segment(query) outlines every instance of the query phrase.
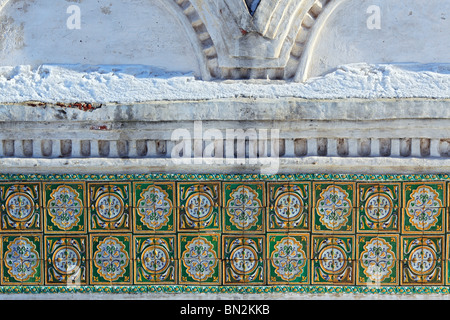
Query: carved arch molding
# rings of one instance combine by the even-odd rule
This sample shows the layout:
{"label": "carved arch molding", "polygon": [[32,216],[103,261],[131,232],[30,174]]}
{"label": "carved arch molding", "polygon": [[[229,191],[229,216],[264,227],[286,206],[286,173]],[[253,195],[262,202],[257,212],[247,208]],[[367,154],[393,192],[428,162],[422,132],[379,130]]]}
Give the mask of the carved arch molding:
{"label": "carved arch molding", "polygon": [[332,0],[216,0],[212,1],[198,0],[171,0],[177,4],[191,25],[197,36],[197,41],[203,55],[202,59],[206,64],[207,74],[203,74],[203,78],[230,79],[297,79],[303,77],[297,74],[306,47],[316,21],[325,8]]}
{"label": "carved arch molding", "polygon": [[[418,0],[411,0],[406,4],[393,0],[378,0],[386,10],[397,9],[391,16],[391,24],[385,28],[386,32],[368,33],[366,25],[366,6],[373,3],[369,0],[140,0],[135,3],[153,2],[162,5],[180,25],[181,37],[187,37],[188,42],[192,44],[192,66],[196,63],[199,68],[196,72],[203,80],[220,79],[263,79],[304,81],[311,77],[323,75],[342,64],[361,62],[374,63],[418,62],[423,63],[449,63],[447,33],[450,21],[447,16],[450,11],[449,1],[431,0],[425,2]],[[0,0],[0,11],[9,3],[38,4],[33,0]],[[430,46],[421,45],[425,39],[434,39]],[[354,48],[347,49],[352,41],[356,41]],[[179,54],[181,61],[186,61],[186,56]],[[163,51],[161,60],[168,61]],[[143,62],[147,58],[143,49]],[[427,37],[427,30],[434,36]],[[175,34],[177,30],[167,30]],[[70,4],[74,0],[65,0]],[[0,34],[3,27],[0,23]],[[399,25],[397,32],[393,30]],[[162,28],[161,35],[166,31]]]}

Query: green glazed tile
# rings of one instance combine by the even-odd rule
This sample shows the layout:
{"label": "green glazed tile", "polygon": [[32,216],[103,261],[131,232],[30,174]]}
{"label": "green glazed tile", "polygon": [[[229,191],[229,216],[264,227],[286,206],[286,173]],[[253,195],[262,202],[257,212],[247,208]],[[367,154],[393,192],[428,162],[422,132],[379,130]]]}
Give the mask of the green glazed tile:
{"label": "green glazed tile", "polygon": [[175,253],[176,241],[176,235],[161,235],[150,235],[134,236],[134,250],[135,254],[134,265],[134,276],[136,284],[176,284],[177,266],[177,257]]}
{"label": "green glazed tile", "polygon": [[45,255],[46,259],[45,268],[45,283],[49,285],[77,285],[87,285],[88,281],[88,241],[87,236],[81,236],[71,235],[66,237],[54,236],[45,236]]}
{"label": "green glazed tile", "polygon": [[175,182],[152,182],[150,183],[138,182],[133,183],[134,197],[134,220],[134,231],[137,233],[153,231],[160,233],[175,232],[175,209],[176,205],[175,200]]}
{"label": "green glazed tile", "polygon": [[86,209],[87,207],[84,183],[44,183],[43,186],[44,191],[45,225],[45,231],[51,233],[65,233],[82,232],[86,231]]}
{"label": "green glazed tile", "polygon": [[178,250],[179,272],[179,284],[221,284],[220,246],[221,240],[219,234],[203,233],[189,234],[191,233],[182,234],[178,234]]}
{"label": "green glazed tile", "polygon": [[7,235],[2,236],[2,277],[1,281],[2,285],[20,285],[24,284],[29,285],[38,285],[43,283],[42,260],[42,236],[39,234],[25,234],[21,235]]}
{"label": "green glazed tile", "polygon": [[445,200],[445,183],[418,183],[404,183],[404,199],[403,222],[402,228],[404,233],[416,233],[420,232],[435,233],[443,233],[445,230],[444,224]]}
{"label": "green glazed tile", "polygon": [[268,284],[309,284],[309,234],[303,234],[291,233],[283,235],[281,234],[272,233],[267,235],[267,246],[268,276]]}
{"label": "green glazed tile", "polygon": [[417,235],[415,236],[402,236],[402,247],[401,245],[402,254],[401,285],[439,285],[444,283],[443,266],[443,258],[444,236],[439,236]]}
{"label": "green glazed tile", "polygon": [[349,182],[350,183],[338,182],[334,183],[326,182],[313,182],[313,202],[314,206],[312,211],[314,216],[313,225],[313,231],[320,233],[330,233],[330,231],[344,233],[354,233],[354,218],[356,205],[355,200],[355,183]]}
{"label": "green glazed tile", "polygon": [[268,212],[267,227],[268,231],[306,231],[310,230],[310,220],[309,216],[310,200],[310,184],[306,182],[304,183],[268,183],[267,194]]}
{"label": "green glazed tile", "polygon": [[195,184],[189,183],[178,183],[178,231],[196,231],[200,230],[209,231],[216,231],[221,229],[221,186],[220,182],[213,182],[209,183],[205,182]]}
{"label": "green glazed tile", "polygon": [[357,254],[356,256],[358,261],[357,278],[357,285],[379,286],[380,285],[398,285],[399,279],[399,268],[398,264],[399,256],[399,237],[396,233],[391,235],[385,234],[376,235],[372,234],[357,235]]}
{"label": "green glazed tile", "polygon": [[1,229],[4,231],[8,231],[33,232],[42,231],[42,219],[41,187],[40,183],[27,182],[25,183],[10,183],[0,184],[1,223]]}
{"label": "green glazed tile", "polygon": [[111,183],[88,183],[89,201],[89,231],[96,232],[127,231],[131,231],[131,219],[130,182],[113,182]]}
{"label": "green glazed tile", "polygon": [[446,285],[450,285],[450,244],[450,234],[447,234],[446,237],[446,254],[445,258],[446,264],[446,279],[445,283]]}
{"label": "green glazed tile", "polygon": [[257,183],[246,182],[242,183],[223,183],[224,193],[224,210],[223,217],[224,233],[230,233],[249,232],[262,233],[265,229],[266,212],[265,203],[265,193],[264,183]]}
{"label": "green glazed tile", "polygon": [[370,184],[362,183],[358,185],[358,216],[357,221],[358,231],[365,232],[399,232],[400,224],[401,211],[400,207],[401,203],[400,199],[401,191],[401,183],[379,184]]}
{"label": "green glazed tile", "polygon": [[330,236],[312,235],[311,246],[312,265],[311,276],[312,284],[323,284],[327,285],[331,284],[340,285],[354,285],[355,281],[354,278],[354,259],[355,251],[354,236],[337,236],[339,235]]}
{"label": "green glazed tile", "polygon": [[125,234],[108,234],[90,234],[90,246],[92,255],[90,262],[90,283],[94,285],[103,284],[115,285],[118,284],[131,284],[132,277],[131,276],[132,268],[131,255],[131,235]]}
{"label": "green glazed tile", "polygon": [[265,284],[265,240],[264,236],[236,236],[227,235],[223,237],[223,252],[222,256],[224,267],[223,273],[224,285],[230,284],[237,285],[260,285]]}

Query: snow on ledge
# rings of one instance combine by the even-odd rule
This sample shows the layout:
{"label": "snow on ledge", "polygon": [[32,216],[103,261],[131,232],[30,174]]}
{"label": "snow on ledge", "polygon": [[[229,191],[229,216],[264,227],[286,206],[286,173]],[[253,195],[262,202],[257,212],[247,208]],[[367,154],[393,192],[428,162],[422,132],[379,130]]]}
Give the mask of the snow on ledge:
{"label": "snow on ledge", "polygon": [[311,79],[304,83],[263,80],[227,81],[197,81],[192,74],[168,73],[148,66],[136,65],[93,66],[71,65],[43,65],[34,70],[29,66],[0,67],[0,103],[17,103],[29,101],[38,101],[50,103],[63,102],[127,103],[168,100],[205,100],[241,97],[252,98],[276,98],[289,97],[311,99],[332,99],[355,98],[369,99],[390,98],[421,98],[444,99],[450,98],[450,65],[446,64],[381,64],[377,65],[361,63],[341,66],[326,76]]}

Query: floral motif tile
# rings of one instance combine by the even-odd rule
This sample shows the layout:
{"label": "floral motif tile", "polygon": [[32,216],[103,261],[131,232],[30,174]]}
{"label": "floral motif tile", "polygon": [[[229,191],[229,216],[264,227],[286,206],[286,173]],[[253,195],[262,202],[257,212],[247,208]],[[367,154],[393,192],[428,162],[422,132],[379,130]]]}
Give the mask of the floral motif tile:
{"label": "floral motif tile", "polygon": [[313,214],[314,218],[313,223],[313,231],[320,233],[340,232],[341,233],[354,233],[354,219],[356,203],[355,202],[355,184],[351,182],[347,183],[339,183],[315,182],[313,185]]}
{"label": "floral motif tile", "polygon": [[175,284],[177,276],[176,235],[157,235],[142,235],[134,237],[134,251],[135,255],[134,262],[134,282],[137,284]]}
{"label": "floral motif tile", "polygon": [[267,194],[268,198],[267,229],[269,231],[278,231],[282,232],[293,231],[308,231],[310,228],[309,208],[311,207],[310,202],[310,184],[306,182],[304,183],[268,183],[268,187]]}
{"label": "floral motif tile", "polygon": [[2,277],[1,281],[3,285],[38,285],[43,284],[42,252],[42,235],[38,234],[24,234],[20,235],[4,235],[1,237],[2,243],[2,270],[1,268]]}
{"label": "floral motif tile", "polygon": [[291,233],[287,234],[271,233],[267,235],[267,244],[268,284],[296,284],[300,285],[309,283],[309,268],[310,264],[309,253],[309,234]]}
{"label": "floral motif tile", "polygon": [[90,241],[91,254],[90,265],[90,283],[94,285],[99,284],[113,285],[120,284],[132,284],[132,264],[131,260],[132,254],[131,235],[127,234],[118,234],[114,233],[108,234],[90,234]]}
{"label": "floral motif tile", "polygon": [[312,284],[343,285],[351,285],[355,284],[355,272],[354,259],[355,249],[354,236],[328,236],[312,235],[311,246],[311,251],[312,267],[311,274]]}
{"label": "floral motif tile", "polygon": [[67,237],[55,236],[46,236],[44,244],[45,256],[46,261],[45,266],[45,283],[49,285],[65,285],[69,286],[76,285],[86,285],[88,282],[88,240],[87,236],[80,236],[72,235]]}
{"label": "floral motif tile", "polygon": [[402,273],[401,284],[406,285],[440,285],[444,283],[444,274],[443,270],[444,266],[443,261],[444,236],[426,236],[419,235],[415,236],[402,236],[402,244],[401,248],[402,252]]}
{"label": "floral motif tile", "polygon": [[127,231],[131,231],[132,223],[131,219],[130,182],[118,182],[116,183],[92,183],[88,184],[89,200],[89,231],[96,232]]}
{"label": "floral motif tile", "polygon": [[444,224],[445,218],[444,220],[445,205],[446,207],[445,196],[444,183],[412,183],[404,183],[404,203],[402,231],[405,233],[416,233],[420,232],[435,233],[443,233],[445,230]]}
{"label": "floral motif tile", "polygon": [[176,232],[176,213],[175,190],[175,183],[171,182],[153,182],[149,183],[145,182],[133,182],[134,200],[133,210],[134,214],[134,232],[139,233],[148,233],[150,230],[158,233]]}
{"label": "floral motif tile", "polygon": [[225,233],[237,233],[242,232],[263,233],[265,230],[266,210],[265,203],[265,188],[264,183],[258,183],[245,182],[241,183],[223,183],[224,202],[223,223]]}
{"label": "floral motif tile", "polygon": [[0,191],[1,267],[0,289],[28,285],[21,288],[84,288],[88,286],[106,288],[130,288],[134,285],[144,288],[215,288],[219,290],[240,290],[244,287],[253,292],[272,290],[321,290],[325,288],[338,288],[342,290],[362,290],[419,292],[450,285],[450,232],[448,200],[450,175],[399,176],[327,175],[283,175],[275,176],[241,175],[161,175],[25,175],[11,176],[1,175]]}
{"label": "floral motif tile", "polygon": [[220,234],[206,233],[189,233],[183,234],[179,233],[178,238],[179,284],[208,284],[212,285],[221,283],[221,263],[220,249],[221,243]]}
{"label": "floral motif tile", "polygon": [[265,284],[265,265],[266,263],[264,255],[265,249],[265,236],[239,236],[223,235],[223,252],[222,257],[224,266],[223,270],[224,274],[224,278],[223,283],[226,285],[259,285]]}
{"label": "floral motif tile", "polygon": [[84,183],[43,183],[44,199],[43,205],[45,210],[45,231],[49,233],[70,233],[83,232],[87,230],[86,221],[86,210],[87,206]]}
{"label": "floral motif tile", "polygon": [[42,231],[42,219],[41,187],[40,183],[31,183],[10,183],[0,184],[0,198],[1,220],[1,231],[37,232]]}
{"label": "floral motif tile", "polygon": [[399,268],[398,264],[399,256],[399,237],[396,233],[391,235],[385,234],[380,234],[376,235],[372,234],[367,234],[365,235],[358,235],[357,240],[357,255],[356,255],[358,263],[357,276],[357,284],[360,285],[374,286],[387,285],[398,285],[399,281]]}
{"label": "floral motif tile", "polygon": [[358,208],[357,229],[361,232],[398,232],[400,227],[401,207],[401,183],[388,183],[373,184],[362,183],[358,185]]}
{"label": "floral motif tile", "polygon": [[186,231],[211,230],[213,231],[220,230],[221,224],[221,186],[220,182],[215,182],[209,183],[208,182],[195,184],[189,183],[178,183],[178,231]]}

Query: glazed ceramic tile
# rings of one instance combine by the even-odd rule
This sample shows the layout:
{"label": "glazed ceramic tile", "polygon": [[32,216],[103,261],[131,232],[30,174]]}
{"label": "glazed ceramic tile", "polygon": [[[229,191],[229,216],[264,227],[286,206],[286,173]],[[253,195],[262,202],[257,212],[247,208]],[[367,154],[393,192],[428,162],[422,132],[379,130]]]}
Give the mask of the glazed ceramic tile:
{"label": "glazed ceramic tile", "polygon": [[88,270],[89,261],[88,250],[88,240],[87,236],[77,236],[73,235],[68,237],[54,236],[46,236],[44,241],[45,261],[45,283],[49,285],[64,285],[68,286],[75,285],[79,286],[88,284],[88,279],[89,275]]}
{"label": "glazed ceramic tile", "polygon": [[43,183],[44,195],[43,205],[45,210],[45,231],[51,233],[72,233],[83,232],[87,230],[86,222],[87,208],[85,184],[83,183]]}
{"label": "glazed ceramic tile", "polygon": [[178,250],[179,272],[179,280],[180,284],[221,284],[221,272],[220,247],[221,243],[220,234],[206,233],[192,233],[180,234],[178,236]]}
{"label": "glazed ceramic tile", "polygon": [[313,223],[313,231],[319,233],[330,233],[331,231],[343,233],[354,233],[354,218],[356,209],[355,196],[355,184],[350,182],[348,183],[341,183],[315,182],[313,185],[313,214],[314,218]]}
{"label": "glazed ceramic tile", "polygon": [[401,183],[379,184],[368,184],[362,183],[358,185],[358,208],[357,229],[361,232],[373,232],[377,233],[382,232],[399,232],[401,213]]}
{"label": "glazed ceramic tile", "polygon": [[42,253],[42,236],[39,234],[24,234],[22,235],[5,235],[1,237],[2,243],[2,282],[1,280],[2,285],[36,285],[43,284],[43,271],[42,262],[43,258]]}
{"label": "glazed ceramic tile", "polygon": [[133,209],[134,215],[133,219],[134,223],[134,232],[139,233],[148,233],[148,231],[154,231],[159,233],[176,232],[176,213],[175,190],[175,183],[171,182],[152,182],[148,183],[142,182],[133,182],[134,200],[134,204]]}
{"label": "glazed ceramic tile", "polygon": [[134,282],[137,284],[175,284],[177,277],[177,265],[176,244],[177,240],[175,235],[156,235],[142,235],[134,237],[134,248],[135,258],[133,259],[134,265]]}
{"label": "glazed ceramic tile", "polygon": [[310,265],[309,250],[309,234],[292,233],[286,234],[272,233],[267,235],[267,244],[268,284],[296,284],[300,285],[309,283],[309,269]]}
{"label": "glazed ceramic tile", "polygon": [[357,284],[360,285],[374,286],[387,285],[397,285],[399,282],[399,267],[398,263],[400,254],[399,253],[399,236],[395,234],[390,235],[382,233],[384,234],[373,235],[375,234],[358,235],[357,240],[357,255],[356,255],[358,263],[357,276]]}
{"label": "glazed ceramic tile", "polygon": [[265,267],[266,261],[264,256],[265,250],[265,240],[264,236],[255,236],[251,237],[243,236],[232,236],[227,235],[223,237],[223,253],[222,255],[224,267],[224,284],[239,285],[260,285],[265,284]]}
{"label": "glazed ceramic tile", "polygon": [[205,290],[259,292],[333,292],[376,292],[436,292],[436,287],[447,291],[450,280],[448,184],[450,176],[442,175],[431,176],[289,175],[266,176],[250,175],[221,175],[156,174],[152,175],[76,175],[70,176],[0,175],[1,230],[2,248],[0,290],[40,290],[41,286],[58,293],[65,288],[80,290],[156,290],[201,291]]}
{"label": "glazed ceramic tile", "polygon": [[131,259],[132,255],[131,235],[127,234],[112,233],[110,234],[90,234],[90,247],[92,251],[90,262],[90,283],[94,285],[99,284],[113,285],[120,284],[131,284],[132,277],[131,273],[133,268]]}
{"label": "glazed ceramic tile", "polygon": [[267,228],[268,232],[273,231],[287,232],[288,231],[306,231],[310,230],[310,217],[309,213],[310,203],[310,183],[268,183],[267,193],[268,199]]}
{"label": "glazed ceramic tile", "polygon": [[353,236],[330,236],[312,235],[311,248],[312,267],[311,274],[312,284],[320,284],[351,285],[355,284],[355,268],[354,264],[355,246],[355,240]]}
{"label": "glazed ceramic tile", "polygon": [[223,183],[224,195],[224,206],[223,218],[224,232],[229,233],[248,232],[263,233],[265,230],[265,222],[266,218],[265,211],[265,199],[264,195],[265,189],[263,183],[257,183],[246,182],[242,183]]}
{"label": "glazed ceramic tile", "polygon": [[131,231],[132,224],[130,203],[131,205],[130,194],[131,183],[127,182],[120,182],[115,183],[88,183],[89,201],[89,231],[96,232],[127,231]]}
{"label": "glazed ceramic tile", "polygon": [[416,236],[402,236],[401,241],[402,239],[402,273],[401,284],[406,285],[418,285],[440,285],[444,283],[444,266],[443,262],[444,236],[425,236],[420,235]]}
{"label": "glazed ceramic tile", "polygon": [[1,226],[2,231],[34,232],[38,231],[42,231],[42,202],[41,184],[39,183],[29,182],[31,183],[10,183],[0,184]]}
{"label": "glazed ceramic tile", "polygon": [[403,191],[404,195],[403,225],[402,225],[404,233],[416,233],[420,232],[435,233],[442,233],[445,231],[444,222],[445,221],[444,216],[446,203],[445,196],[444,183],[414,183],[405,183]]}
{"label": "glazed ceramic tile", "polygon": [[202,230],[207,231],[211,230],[213,231],[220,230],[221,224],[221,186],[220,182],[215,182],[211,183],[199,183],[195,184],[189,183],[178,183],[178,231],[193,231]]}

